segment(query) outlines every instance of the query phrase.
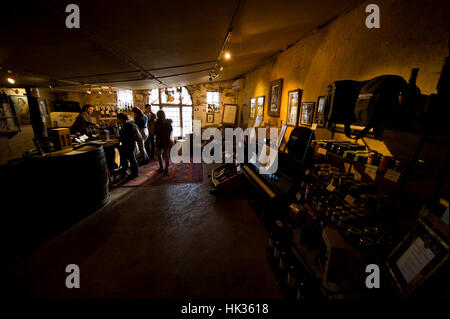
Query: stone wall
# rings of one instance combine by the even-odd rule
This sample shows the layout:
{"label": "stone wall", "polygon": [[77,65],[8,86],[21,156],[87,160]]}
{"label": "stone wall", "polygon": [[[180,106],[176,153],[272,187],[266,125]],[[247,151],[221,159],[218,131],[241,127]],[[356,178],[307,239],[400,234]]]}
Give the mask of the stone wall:
{"label": "stone wall", "polygon": [[[245,88],[239,92],[239,105],[250,103],[250,98],[260,96],[266,97],[263,123],[276,119],[279,125],[286,122],[288,90],[303,89],[302,102],[317,102],[319,96],[327,95],[327,85],[337,80],[366,80],[382,74],[397,74],[408,80],[412,69],[416,67],[420,68],[417,83],[423,94],[435,93],[435,89],[445,57],[449,54],[448,47],[448,1],[439,0],[433,1],[412,0],[406,1],[381,0],[376,2],[380,6],[381,29],[367,29],[364,24],[367,14],[364,7],[373,2],[367,1],[320,29],[314,31],[294,45],[257,68],[242,76],[245,80]],[[417,144],[418,136],[404,133],[386,132],[382,142],[370,139],[365,140],[372,148],[386,154],[401,155],[410,154]],[[280,118],[269,118],[267,113],[269,82],[283,78],[283,85]],[[332,133],[325,129],[318,129],[316,136],[321,139],[329,139]],[[343,134],[336,134],[334,139],[346,139]],[[291,127],[287,133],[289,137]]]}

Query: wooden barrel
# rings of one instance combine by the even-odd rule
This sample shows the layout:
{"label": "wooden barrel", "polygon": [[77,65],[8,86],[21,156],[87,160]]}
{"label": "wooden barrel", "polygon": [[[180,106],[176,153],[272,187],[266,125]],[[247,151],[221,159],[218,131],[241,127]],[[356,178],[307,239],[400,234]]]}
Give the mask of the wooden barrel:
{"label": "wooden barrel", "polygon": [[43,155],[24,153],[24,161],[30,183],[29,188],[33,194],[33,198],[37,201],[36,205],[42,205],[52,212],[69,213],[81,216],[94,211],[107,203],[109,199],[109,192],[107,164],[103,147],[99,146],[88,145],[75,150],[70,149]]}

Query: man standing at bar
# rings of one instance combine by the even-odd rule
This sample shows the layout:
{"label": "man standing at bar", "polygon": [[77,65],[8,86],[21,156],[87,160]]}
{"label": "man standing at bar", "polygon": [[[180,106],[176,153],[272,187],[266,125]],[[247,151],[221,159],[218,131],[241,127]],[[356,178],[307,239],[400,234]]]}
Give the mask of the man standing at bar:
{"label": "man standing at bar", "polygon": [[92,105],[86,104],[88,105],[84,105],[81,112],[78,116],[73,124],[70,129],[71,133],[73,134],[78,132],[82,134],[87,134],[88,132],[88,128],[91,127],[99,128],[100,126],[93,122],[92,116],[94,109]]}

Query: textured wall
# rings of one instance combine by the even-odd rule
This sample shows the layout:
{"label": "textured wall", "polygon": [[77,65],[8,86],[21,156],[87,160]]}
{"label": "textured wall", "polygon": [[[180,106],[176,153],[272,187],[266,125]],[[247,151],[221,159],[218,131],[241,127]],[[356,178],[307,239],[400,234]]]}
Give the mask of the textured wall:
{"label": "textured wall", "polygon": [[201,84],[195,85],[191,85],[186,87],[191,95],[194,111],[194,120],[198,120],[202,121],[202,127],[206,125],[210,125],[213,123],[207,123],[206,116],[207,112],[206,111],[206,99],[207,91],[220,91],[220,109],[219,113],[214,113],[214,124],[221,124],[223,114],[224,104],[237,104],[236,96],[236,92],[231,87],[233,82],[229,81],[222,81],[220,82],[212,82]]}
{"label": "textured wall", "polygon": [[[408,81],[412,67],[420,68],[417,83],[423,94],[435,93],[435,89],[444,60],[448,53],[448,1],[437,0],[431,1],[407,0],[381,0],[376,2],[380,6],[381,29],[367,29],[364,24],[367,14],[364,7],[373,1],[366,2],[343,15],[324,27],[312,33],[252,72],[245,74],[245,89],[239,92],[239,105],[249,103],[251,97],[266,95],[264,123],[268,121],[267,105],[269,82],[283,77],[283,88],[280,117],[276,120],[286,122],[288,91],[300,88],[303,92],[302,102],[317,102],[318,97],[326,94],[328,85],[335,80],[366,80],[381,74],[399,74]],[[417,136],[403,135],[402,145],[397,145],[395,150],[381,142],[371,140],[367,141],[372,147],[382,152],[410,153],[417,141]],[[318,130],[317,134],[318,138],[330,138],[330,132],[326,130]],[[386,134],[386,139],[395,144],[394,139],[399,140],[397,136]],[[338,134],[336,139],[345,138]]]}

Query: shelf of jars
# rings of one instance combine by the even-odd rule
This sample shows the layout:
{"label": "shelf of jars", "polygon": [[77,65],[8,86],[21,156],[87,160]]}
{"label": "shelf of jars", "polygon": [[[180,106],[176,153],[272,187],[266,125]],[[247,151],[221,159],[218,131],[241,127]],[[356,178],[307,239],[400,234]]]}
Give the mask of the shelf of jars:
{"label": "shelf of jars", "polygon": [[[378,258],[383,258],[392,247],[394,242],[400,239],[401,232],[397,232],[395,214],[399,204],[386,194],[380,193],[377,184],[377,179],[384,180],[386,175],[380,174],[365,180],[355,171],[344,170],[332,164],[334,159],[338,159],[338,164],[349,163],[364,167],[368,163],[362,163],[343,158],[338,155],[326,156],[317,150],[321,156],[313,167],[305,172],[305,176],[289,207],[289,213],[283,220],[277,221],[284,226],[278,226],[276,232],[269,235],[268,251],[269,259],[274,259],[281,264],[281,254],[286,251],[295,265],[310,277],[309,282],[320,289],[320,295],[325,298],[345,298],[349,295],[363,297],[368,295],[366,287],[359,280],[364,277],[363,265],[383,262]],[[332,261],[330,255],[333,249],[340,257]]]}

